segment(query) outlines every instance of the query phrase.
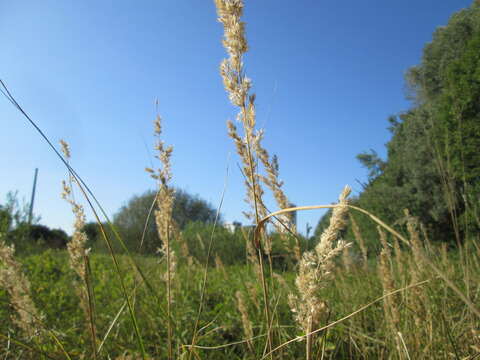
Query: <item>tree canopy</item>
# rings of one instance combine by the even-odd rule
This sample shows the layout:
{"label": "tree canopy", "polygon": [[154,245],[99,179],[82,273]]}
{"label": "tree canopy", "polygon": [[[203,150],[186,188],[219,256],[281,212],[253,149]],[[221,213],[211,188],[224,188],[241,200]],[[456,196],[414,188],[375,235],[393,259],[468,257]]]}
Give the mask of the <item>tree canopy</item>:
{"label": "tree canopy", "polygon": [[[154,202],[156,194],[154,190],[148,190],[142,194],[133,196],[126,205],[121,208],[114,217],[114,223],[117,227],[129,246],[133,250],[138,249],[145,229],[144,243],[142,247],[145,251],[149,252],[153,251],[159,247],[160,243],[156,229],[155,221],[153,211],[151,214],[147,226],[145,227],[150,209],[156,209]],[[198,222],[207,224],[215,222],[216,209],[206,201],[197,196],[176,188],[172,216],[175,224],[181,231],[189,222]]]}
{"label": "tree canopy", "polygon": [[[422,223],[433,240],[454,241],[479,232],[480,164],[480,3],[475,1],[470,8],[462,10],[453,15],[446,26],[440,27],[434,32],[431,43],[425,46],[420,64],[408,69],[406,80],[412,105],[410,109],[388,119],[391,138],[387,145],[387,160],[381,160],[374,151],[360,154],[357,158],[368,169],[369,179],[358,199],[354,199],[355,204],[373,213],[391,224],[401,224],[405,208]],[[365,217],[355,214],[362,231],[370,239],[376,239],[375,226]],[[319,224],[317,232],[325,225],[328,214]]]}

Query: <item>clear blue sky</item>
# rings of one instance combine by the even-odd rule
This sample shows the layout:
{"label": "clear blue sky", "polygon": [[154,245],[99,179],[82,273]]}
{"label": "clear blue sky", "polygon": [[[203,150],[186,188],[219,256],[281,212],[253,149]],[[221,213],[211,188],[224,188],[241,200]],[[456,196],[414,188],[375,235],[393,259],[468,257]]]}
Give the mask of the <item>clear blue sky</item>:
{"label": "clear blue sky", "polygon": [[[217,207],[229,166],[228,183],[222,212],[227,221],[246,221],[240,213],[245,210],[243,182],[233,144],[226,134],[226,120],[235,116],[235,109],[228,102],[217,67],[226,54],[221,44],[223,29],[217,21],[213,0],[109,1],[0,0],[0,75],[24,108],[55,143],[62,137],[71,144],[73,156],[72,164],[91,187],[109,214],[113,214],[132,196],[155,186],[143,169],[152,163],[154,103],[158,97],[166,143],[174,145],[173,164],[174,184],[202,197]],[[356,154],[371,148],[385,155],[384,145],[389,139],[386,118],[410,107],[405,98],[404,73],[410,66],[419,63],[422,50],[436,28],[445,24],[454,12],[470,5],[471,0],[341,1],[328,0],[302,1],[246,0],[244,17],[250,49],[245,61],[247,75],[252,78],[257,98],[258,124],[266,130],[265,147],[279,156],[281,176],[287,194],[296,205],[328,204],[335,201],[344,184],[350,184],[356,194],[361,189],[356,180],[365,181],[366,172],[355,159]],[[64,167],[33,129],[5,99],[0,98],[0,202],[9,190],[18,190],[20,197],[29,198],[35,166],[40,169],[35,211],[46,225],[71,230],[73,216],[60,196],[61,180],[67,175]],[[297,215],[302,232],[307,221],[315,227],[321,212],[304,212]]]}

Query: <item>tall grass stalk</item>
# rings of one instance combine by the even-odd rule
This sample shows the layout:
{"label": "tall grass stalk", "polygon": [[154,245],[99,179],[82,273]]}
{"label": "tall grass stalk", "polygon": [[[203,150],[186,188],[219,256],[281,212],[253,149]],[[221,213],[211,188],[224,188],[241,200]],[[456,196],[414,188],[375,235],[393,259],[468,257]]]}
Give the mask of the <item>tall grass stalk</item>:
{"label": "tall grass stalk", "polygon": [[158,192],[156,198],[157,209],[155,211],[155,217],[159,238],[162,242],[161,246],[159,250],[166,258],[166,274],[167,304],[167,338],[168,358],[173,360],[172,319],[172,280],[175,274],[176,268],[176,256],[171,246],[171,230],[173,226],[172,212],[174,201],[174,190],[169,186],[172,178],[170,159],[173,149],[171,145],[166,147],[160,137],[162,132],[161,119],[157,112],[157,115],[154,124],[154,132],[156,139],[155,149],[159,152],[156,157],[163,166],[155,172],[151,169],[146,169],[150,174],[158,183]]}
{"label": "tall grass stalk", "polygon": [[34,303],[31,296],[31,286],[29,280],[23,273],[21,265],[14,257],[15,249],[14,245],[7,245],[3,238],[5,234],[0,234],[0,287],[6,290],[10,297],[10,301],[17,315],[12,320],[30,339],[41,335],[40,329],[42,328],[41,323],[44,316],[37,308]]}
{"label": "tall grass stalk", "polygon": [[[263,191],[258,181],[257,166],[254,157],[255,149],[254,144],[261,142],[262,132],[255,133],[255,94],[250,95],[251,81],[244,73],[242,59],[248,47],[245,35],[245,25],[241,20],[243,9],[243,0],[215,0],[219,21],[224,25],[224,39],[223,43],[229,57],[222,62],[220,69],[225,88],[233,105],[239,107],[240,111],[237,118],[243,125],[245,136],[243,140],[237,133],[236,128],[231,121],[228,122],[229,134],[235,142],[237,150],[244,164],[243,170],[246,176],[247,199],[253,206],[255,223],[258,224],[262,216],[267,215],[262,200]],[[270,353],[273,345],[268,291],[265,274],[262,243],[258,241],[254,244],[257,250],[260,269],[262,287],[264,295],[264,306],[267,331],[267,348]]]}
{"label": "tall grass stalk", "polygon": [[[88,238],[83,229],[85,225],[86,219],[83,207],[76,201],[73,193],[72,184],[75,180],[69,172],[68,177],[68,182],[64,181],[62,183],[63,188],[62,197],[70,204],[73,213],[75,217],[74,230],[71,240],[67,243],[67,249],[69,256],[71,269],[77,274],[79,281],[75,282],[80,302],[81,307],[85,315],[87,326],[90,330],[92,347],[92,353],[95,360],[97,356],[97,340],[95,322],[95,317],[93,292],[91,288],[91,283],[88,270],[88,254],[90,250],[87,247]],[[60,140],[61,148],[65,158],[69,163],[71,154],[69,146],[64,140]]]}
{"label": "tall grass stalk", "polygon": [[[304,253],[299,265],[299,272],[296,278],[295,283],[298,291],[298,295],[290,294],[289,299],[290,306],[299,327],[307,334],[311,333],[315,329],[323,322],[328,311],[328,304],[318,296],[319,291],[327,285],[329,281],[334,280],[335,258],[343,252],[350,244],[338,239],[339,234],[344,228],[346,224],[346,217],[348,213],[347,202],[347,198],[351,191],[349,187],[345,187],[339,198],[339,203],[333,210],[329,225],[321,235],[320,240],[314,250]],[[306,336],[306,360],[312,359],[312,348],[313,336]]]}

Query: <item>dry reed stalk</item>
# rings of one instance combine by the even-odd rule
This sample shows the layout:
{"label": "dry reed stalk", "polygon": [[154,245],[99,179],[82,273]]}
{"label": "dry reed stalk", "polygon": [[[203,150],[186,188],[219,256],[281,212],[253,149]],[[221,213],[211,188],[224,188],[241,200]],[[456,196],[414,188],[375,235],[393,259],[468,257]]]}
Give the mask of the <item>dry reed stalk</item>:
{"label": "dry reed stalk", "polygon": [[448,269],[450,268],[450,262],[448,258],[448,245],[445,243],[443,243],[439,246],[441,246],[440,250],[441,254],[441,261],[444,268],[447,272],[448,273],[449,273]]}
{"label": "dry reed stalk", "polygon": [[[413,316],[417,332],[413,340],[413,342],[417,351],[421,351],[421,348],[425,346],[421,338],[426,338],[427,334],[427,329],[432,326],[432,316],[428,302],[428,297],[423,288],[422,289],[416,288],[412,290],[410,302],[413,312]],[[418,229],[419,225],[418,220],[414,217],[410,215],[408,209],[405,209],[406,223],[413,255],[413,258],[410,258],[410,271],[412,284],[421,281],[425,276],[424,266],[429,265],[425,262],[427,255],[424,250],[425,248],[422,242],[420,234]]]}
{"label": "dry reed stalk", "polygon": [[32,299],[31,294],[30,283],[27,277],[22,273],[21,265],[14,257],[15,250],[13,245],[7,245],[4,240],[4,234],[0,234],[0,286],[6,290],[10,298],[10,302],[17,315],[16,317],[12,315],[12,321],[24,332],[27,337],[32,338],[37,336],[41,336],[42,322],[44,316],[36,307]]}
{"label": "dry reed stalk", "polygon": [[180,232],[176,234],[176,238],[180,240],[181,245],[180,247],[182,259],[183,258],[187,260],[187,264],[189,268],[193,266],[195,264],[195,260],[190,254],[189,248],[187,243]]}
{"label": "dry reed stalk", "polygon": [[346,247],[342,252],[342,260],[344,268],[347,272],[350,272],[353,264],[352,256],[350,252],[350,247]]}
{"label": "dry reed stalk", "polygon": [[175,253],[171,247],[171,234],[174,227],[172,218],[172,214],[174,199],[174,191],[169,184],[172,178],[170,160],[173,149],[171,145],[166,147],[160,136],[162,132],[160,116],[157,114],[154,124],[154,133],[156,140],[155,149],[159,152],[155,157],[159,160],[162,166],[156,172],[152,169],[146,167],[146,171],[157,181],[159,189],[156,199],[157,207],[155,211],[155,218],[158,234],[162,244],[158,251],[166,257],[166,272],[164,278],[167,288],[167,308],[168,358],[173,360],[172,335],[171,313],[172,297],[172,280],[175,276],[177,263]]}
{"label": "dry reed stalk", "polygon": [[424,262],[423,260],[424,256],[424,247],[422,243],[418,229],[418,222],[416,218],[410,215],[408,208],[404,210],[405,215],[407,230],[409,235],[411,247],[415,262],[418,267],[422,266]]}
{"label": "dry reed stalk", "polygon": [[[392,293],[396,290],[392,267],[392,257],[388,242],[387,241],[385,232],[377,225],[377,229],[380,236],[382,247],[378,269],[379,275],[382,285],[384,294]],[[387,328],[390,332],[390,336],[395,339],[395,344],[398,353],[401,359],[401,348],[397,334],[399,330],[400,314],[397,304],[399,299],[393,294],[392,296],[386,297],[383,302],[383,306]]]}
{"label": "dry reed stalk", "polygon": [[[69,172],[68,181],[62,181],[62,198],[67,201],[70,205],[75,218],[73,229],[73,234],[70,241],[67,244],[67,249],[69,256],[69,261],[71,269],[75,272],[80,280],[80,282],[76,282],[76,287],[80,300],[80,304],[88,320],[89,308],[86,284],[86,267],[85,260],[91,250],[87,246],[88,237],[83,230],[86,222],[86,218],[83,206],[76,202],[73,192],[72,184],[76,180]],[[68,143],[60,139],[61,149],[68,164],[71,157],[71,152]]]}
{"label": "dry reed stalk", "polygon": [[369,270],[368,269],[368,253],[367,248],[359,227],[353,215],[349,213],[349,218],[352,226],[353,234],[354,232],[354,237],[358,244],[360,248],[363,260],[363,266],[365,271]]}
{"label": "dry reed stalk", "polygon": [[[416,349],[419,350],[421,343],[421,339],[424,335],[425,320],[425,308],[426,306],[425,299],[426,301],[424,292],[418,289],[412,289],[407,298],[408,305],[412,312],[414,323],[416,330],[415,334],[413,334],[412,341]],[[418,282],[421,278],[421,274],[413,257],[411,257],[408,262],[410,270],[411,279],[411,283]]]}
{"label": "dry reed stalk", "polygon": [[397,269],[397,272],[400,277],[402,277],[405,275],[403,261],[404,263],[404,257],[398,240],[397,237],[394,237],[394,247],[395,261]]}
{"label": "dry reed stalk", "polygon": [[[295,319],[300,328],[308,335],[317,328],[327,313],[328,307],[326,303],[319,296],[319,291],[325,287],[334,277],[335,264],[334,259],[350,244],[338,239],[340,233],[346,226],[345,219],[348,213],[347,198],[351,191],[347,185],[343,190],[339,198],[339,203],[333,210],[329,225],[322,234],[319,242],[313,251],[305,252],[299,265],[299,271],[295,283],[298,291],[298,295],[289,294],[289,303]],[[307,360],[311,358],[312,335],[307,336],[306,350]]]}
{"label": "dry reed stalk", "polygon": [[384,230],[379,226],[377,226],[377,231],[379,234],[380,241],[384,250],[388,253],[388,257],[390,261],[391,258],[391,253],[390,244],[388,243],[387,236]]}
{"label": "dry reed stalk", "polygon": [[[97,354],[97,330],[95,324],[95,311],[94,306],[93,291],[91,287],[91,281],[88,275],[88,263],[89,253],[91,249],[87,247],[88,238],[86,234],[83,230],[86,222],[86,218],[83,206],[76,201],[73,192],[72,184],[77,181],[69,171],[68,181],[62,181],[62,198],[67,201],[70,205],[75,218],[71,240],[67,244],[67,251],[69,255],[69,261],[71,269],[77,274],[78,280],[74,283],[77,294],[80,300],[80,306],[84,312],[86,327],[90,330],[93,356],[96,360]],[[71,156],[70,147],[66,141],[60,139],[61,150],[64,155],[66,162],[69,163]]]}
{"label": "dry reed stalk", "polygon": [[237,308],[241,315],[242,324],[247,345],[252,354],[254,351],[253,345],[250,339],[254,337],[253,328],[252,323],[248,314],[248,312],[243,295],[240,291],[236,291],[237,304]]}
{"label": "dry reed stalk", "polygon": [[[237,151],[243,163],[243,171],[247,193],[246,200],[255,212],[246,214],[250,219],[254,219],[256,225],[268,214],[262,199],[263,193],[256,159],[260,158],[266,168],[268,177],[268,183],[274,193],[274,197],[283,204],[287,200],[281,189],[281,184],[278,178],[278,161],[269,161],[268,154],[261,145],[263,131],[255,131],[256,122],[255,99],[255,94],[250,94],[251,81],[245,74],[242,61],[244,54],[249,50],[245,35],[245,24],[241,20],[243,9],[243,0],[215,0],[219,22],[223,23],[224,31],[223,44],[228,54],[228,59],[223,60],[220,67],[220,71],[225,88],[233,105],[239,108],[237,119],[243,126],[243,136],[240,136],[233,122],[227,121],[228,134],[234,141]],[[263,234],[263,241],[255,242],[259,266],[260,280],[262,284],[264,299],[264,307],[267,329],[267,339],[268,353],[272,350],[273,336],[271,327],[268,289],[266,281],[263,257],[265,252],[268,256],[270,267],[272,273],[271,247],[272,249],[271,239]]]}
{"label": "dry reed stalk", "polygon": [[219,254],[216,254],[215,259],[215,265],[217,270],[221,271],[224,275],[224,277],[227,277],[228,275],[222,260],[221,259],[218,255]]}
{"label": "dry reed stalk", "polygon": [[423,223],[419,223],[422,235],[425,241],[425,246],[429,253],[433,253],[433,249],[432,242],[430,241],[430,237],[428,236],[428,232],[424,224]]}
{"label": "dry reed stalk", "polygon": [[245,285],[247,292],[249,296],[250,301],[256,306],[257,310],[260,310],[260,304],[258,290],[254,283],[250,282],[246,282]]}
{"label": "dry reed stalk", "polygon": [[283,288],[288,291],[290,288],[284,277],[280,274],[275,272],[271,275],[273,275],[273,278],[275,278],[282,288]]}
{"label": "dry reed stalk", "polygon": [[257,274],[261,278],[261,274],[259,262],[257,257],[257,253],[252,240],[253,235],[250,230],[248,233],[243,227],[241,231],[243,237],[245,241],[246,247],[246,255],[247,263],[250,263],[253,267],[256,275]]}
{"label": "dry reed stalk", "polygon": [[[244,212],[244,215],[251,220],[256,221],[257,217],[261,218],[267,215],[267,211],[262,199],[264,192],[258,180],[257,164],[254,160],[255,153],[252,143],[257,135],[254,135],[254,130],[255,118],[244,120],[243,119],[245,136],[241,138],[236,127],[232,121],[227,121],[228,134],[233,140],[236,146],[237,152],[242,160],[243,166],[243,172],[245,176],[245,184],[247,191],[247,195],[245,200],[255,212]],[[247,112],[242,110],[237,117],[240,118],[242,114]],[[253,108],[253,103],[249,106]],[[250,99],[253,101],[254,97]],[[250,112],[247,113],[252,116]]]}
{"label": "dry reed stalk", "polygon": [[[278,158],[275,154],[271,159],[266,149],[261,145],[261,141],[257,141],[255,144],[257,154],[265,169],[268,176],[260,176],[260,178],[263,182],[271,191],[280,209],[287,209],[291,204],[282,188],[284,182],[279,180],[279,167]],[[293,222],[293,213],[288,213],[281,215],[278,220],[282,223],[275,222],[274,225],[278,233],[285,233],[287,227],[291,232],[295,233],[296,229]],[[257,140],[261,140],[263,136],[263,132],[261,132],[261,136]],[[286,249],[293,250],[288,248],[289,242]]]}
{"label": "dry reed stalk", "polygon": [[293,249],[294,256],[295,260],[299,262],[301,259],[301,249],[300,244],[297,238],[296,237],[295,242]]}

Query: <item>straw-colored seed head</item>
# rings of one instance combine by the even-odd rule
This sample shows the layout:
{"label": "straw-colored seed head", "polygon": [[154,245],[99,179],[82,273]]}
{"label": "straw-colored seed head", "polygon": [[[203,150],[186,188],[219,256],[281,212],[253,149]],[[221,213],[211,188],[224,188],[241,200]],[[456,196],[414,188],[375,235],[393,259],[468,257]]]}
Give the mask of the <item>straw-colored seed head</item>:
{"label": "straw-colored seed head", "polygon": [[41,323],[44,316],[36,307],[31,298],[30,283],[26,276],[22,273],[21,266],[16,260],[14,256],[14,245],[7,245],[3,239],[3,234],[0,234],[0,287],[7,291],[10,297],[10,302],[18,316],[11,320],[29,337],[38,336],[42,327]]}
{"label": "straw-colored seed head", "polygon": [[67,142],[62,139],[60,140],[61,148],[62,152],[67,160],[71,158],[71,155],[69,145]]}
{"label": "straw-colored seed head", "polygon": [[236,292],[237,303],[237,307],[241,315],[242,323],[244,331],[245,336],[247,340],[247,344],[250,349],[253,350],[253,347],[250,339],[253,338],[253,327],[248,312],[243,295],[240,291]]}
{"label": "straw-colored seed head", "polygon": [[366,272],[368,269],[368,251],[364,240],[359,227],[353,215],[351,213],[349,216],[352,227],[353,233],[354,233],[354,237],[358,244],[359,245],[362,256],[363,262],[363,267]]}
{"label": "straw-colored seed head", "polygon": [[319,243],[314,250],[304,253],[299,265],[299,272],[295,282],[298,291],[298,295],[290,294],[289,299],[290,307],[299,326],[306,332],[317,326],[320,322],[326,313],[327,305],[319,296],[319,291],[327,285],[333,278],[333,271],[335,267],[334,259],[344,251],[350,244],[338,239],[340,231],[344,229],[345,225],[345,220],[348,210],[347,201],[347,197],[350,193],[350,188],[346,185],[339,198],[339,203],[333,210],[329,225],[322,234]]}
{"label": "straw-colored seed head", "polygon": [[[72,190],[72,184],[76,183],[76,178],[69,174],[68,181],[62,180],[62,198],[66,200],[70,205],[75,218],[73,235],[67,245],[67,249],[69,256],[69,263],[72,270],[77,274],[78,278],[74,283],[75,289],[80,300],[80,305],[87,320],[89,317],[89,308],[90,308],[86,286],[86,281],[87,277],[86,270],[86,260],[90,251],[87,247],[88,237],[84,231],[84,227],[86,222],[86,218],[83,206],[76,201]],[[68,160],[71,154],[68,144],[61,139],[62,150]]]}

